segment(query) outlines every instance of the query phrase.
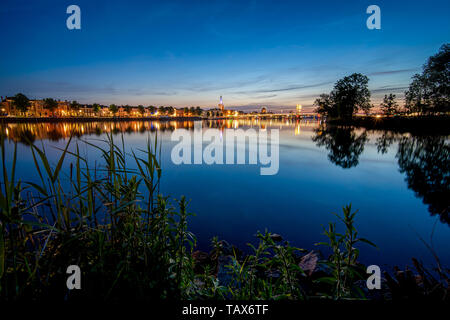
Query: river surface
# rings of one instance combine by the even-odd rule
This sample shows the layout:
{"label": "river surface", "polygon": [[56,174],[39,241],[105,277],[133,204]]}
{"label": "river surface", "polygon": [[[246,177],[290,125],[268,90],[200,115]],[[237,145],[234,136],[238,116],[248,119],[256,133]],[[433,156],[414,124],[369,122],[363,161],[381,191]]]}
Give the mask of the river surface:
{"label": "river surface", "polygon": [[[281,235],[292,244],[307,249],[316,249],[315,243],[328,240],[323,236],[323,228],[330,222],[338,222],[332,212],[341,212],[343,206],[351,203],[353,208],[358,210],[356,224],[359,234],[375,243],[378,249],[362,244],[360,259],[363,263],[380,265],[386,267],[411,265],[411,258],[416,257],[430,267],[435,266],[434,257],[421,240],[430,244],[444,265],[450,266],[450,220],[449,216],[450,146],[448,136],[416,136],[350,128],[323,127],[316,120],[289,121],[243,120],[201,121],[203,133],[209,128],[216,128],[222,136],[229,129],[254,129],[257,134],[277,129],[279,133],[279,171],[273,175],[260,175],[262,164],[194,164],[175,164],[170,154],[178,141],[170,141],[174,130],[184,128],[193,136],[194,122],[126,122],[13,124],[3,125],[1,129],[7,136],[6,148],[12,152],[14,140],[18,142],[17,178],[27,181],[37,179],[29,146],[23,141],[32,140],[39,147],[44,146],[54,166],[72,131],[76,136],[71,143],[72,151],[77,141],[83,155],[87,156],[90,162],[101,162],[99,152],[81,141],[85,140],[101,145],[98,139],[105,139],[106,132],[112,132],[117,142],[123,135],[126,151],[144,149],[148,138],[153,139],[156,133],[161,146],[161,163],[162,169],[161,192],[178,200],[184,194],[190,201],[188,210],[196,215],[190,218],[189,229],[197,236],[199,249],[208,250],[211,237],[216,236],[242,248],[249,242],[255,243],[255,232],[267,230]],[[69,156],[62,169],[67,172],[72,160]],[[252,149],[251,140],[237,148]],[[203,142],[202,149],[210,143]]]}

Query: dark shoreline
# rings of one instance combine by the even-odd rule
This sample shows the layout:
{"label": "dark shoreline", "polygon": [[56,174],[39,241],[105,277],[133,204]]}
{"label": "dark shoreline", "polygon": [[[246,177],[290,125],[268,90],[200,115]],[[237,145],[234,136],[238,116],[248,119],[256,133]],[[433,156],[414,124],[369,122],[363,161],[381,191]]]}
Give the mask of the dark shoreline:
{"label": "dark shoreline", "polygon": [[329,119],[325,122],[330,125],[345,126],[351,126],[359,128],[364,128],[370,130],[388,130],[403,133],[407,132],[424,134],[425,133],[443,134],[447,135],[450,134],[450,116],[429,116],[407,117],[393,117],[379,118],[368,116],[356,117],[350,120],[334,119]]}

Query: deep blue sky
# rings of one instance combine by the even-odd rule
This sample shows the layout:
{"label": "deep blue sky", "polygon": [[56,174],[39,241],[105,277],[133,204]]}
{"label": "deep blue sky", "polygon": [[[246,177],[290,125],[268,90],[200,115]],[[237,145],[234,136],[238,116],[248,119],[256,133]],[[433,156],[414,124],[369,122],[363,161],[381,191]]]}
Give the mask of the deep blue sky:
{"label": "deep blue sky", "polygon": [[[3,0],[0,5],[0,95],[12,95],[20,91],[32,98],[54,97],[88,103],[161,105],[210,107],[217,104],[219,95],[223,95],[225,106],[239,106],[243,109],[263,105],[286,109],[298,103],[309,106],[320,93],[328,92],[337,79],[354,72],[360,72],[369,75],[374,104],[386,93],[393,92],[401,96],[414,73],[418,72],[428,57],[436,52],[443,43],[449,42],[450,28],[448,15],[450,4],[449,0],[407,1],[356,0],[334,1],[212,1],[79,1],[37,1]],[[66,7],[75,3],[81,7],[81,30],[70,31],[66,27]],[[366,9],[371,3],[381,7],[381,30],[367,30],[366,25]]]}

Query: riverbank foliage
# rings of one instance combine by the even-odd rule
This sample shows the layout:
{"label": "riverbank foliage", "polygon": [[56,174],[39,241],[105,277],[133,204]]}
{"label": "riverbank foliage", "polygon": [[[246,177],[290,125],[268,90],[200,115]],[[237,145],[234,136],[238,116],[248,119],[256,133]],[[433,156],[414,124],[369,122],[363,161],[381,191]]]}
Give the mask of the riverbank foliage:
{"label": "riverbank foliage", "polygon": [[[331,223],[324,232],[329,241],[319,244],[329,246],[329,258],[322,258],[318,252],[293,247],[279,235],[266,232],[257,234],[258,244],[250,246],[250,253],[245,253],[223,241],[213,238],[211,253],[195,251],[196,238],[188,229],[189,214],[185,197],[175,200],[158,192],[163,170],[160,165],[158,141],[148,142],[145,149],[126,152],[123,138],[117,143],[109,133],[106,140],[92,142],[69,139],[56,164],[49,163],[46,150],[29,142],[37,180],[29,181],[18,179],[16,169],[17,143],[11,155],[6,155],[5,139],[1,139],[1,159],[2,181],[0,197],[0,299],[9,301],[22,300],[64,300],[75,301],[80,299],[105,300],[196,299],[373,299],[373,295],[365,289],[366,269],[358,263],[359,243],[368,241],[358,236],[354,223],[356,213],[348,206],[343,208],[343,214],[338,216],[344,227],[344,233],[339,233],[335,224]],[[430,297],[448,300],[448,272],[442,269],[439,279],[433,279],[418,262],[422,281],[413,281],[417,286],[413,297]],[[410,289],[406,290],[402,281],[391,277],[384,289],[386,293],[377,298],[409,297]],[[82,290],[68,290],[66,286],[68,265],[78,265],[82,272]],[[80,152],[79,143],[85,143],[101,153],[101,164],[92,165]],[[391,287],[396,289],[397,296],[389,293]],[[69,170],[62,169],[69,164]]]}
{"label": "riverbank foliage", "polygon": [[[449,114],[450,110],[450,88],[449,84],[450,74],[450,44],[443,44],[437,53],[429,58],[423,67],[422,74],[416,74],[412,77],[412,81],[405,93],[405,102],[404,106],[400,108],[395,100],[396,96],[391,93],[385,96],[380,106],[381,111],[388,116],[444,116]],[[329,120],[337,120],[341,122],[348,122],[355,118],[357,112],[364,112],[367,116],[373,107],[370,100],[371,94],[368,88],[369,78],[362,74],[354,73],[350,75],[338,80],[329,94],[322,94],[315,100],[314,104],[316,107],[315,111]]]}

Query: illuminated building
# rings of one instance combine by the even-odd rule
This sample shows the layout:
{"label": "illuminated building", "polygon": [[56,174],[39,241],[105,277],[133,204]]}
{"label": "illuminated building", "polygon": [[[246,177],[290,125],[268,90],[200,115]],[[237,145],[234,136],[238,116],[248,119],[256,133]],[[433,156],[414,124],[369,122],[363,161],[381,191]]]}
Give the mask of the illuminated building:
{"label": "illuminated building", "polygon": [[222,98],[222,96],[220,96],[220,101],[218,105],[219,109],[223,112],[224,110],[224,106]]}

